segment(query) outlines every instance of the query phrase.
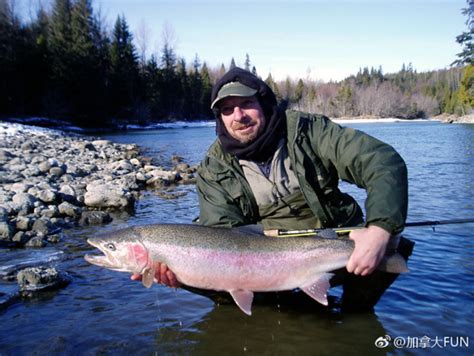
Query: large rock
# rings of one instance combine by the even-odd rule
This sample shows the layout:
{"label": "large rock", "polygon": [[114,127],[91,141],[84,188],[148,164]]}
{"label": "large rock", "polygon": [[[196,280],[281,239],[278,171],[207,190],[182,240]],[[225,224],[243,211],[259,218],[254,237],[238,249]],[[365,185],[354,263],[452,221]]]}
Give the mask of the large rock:
{"label": "large rock", "polygon": [[18,183],[14,183],[10,188],[10,190],[16,193],[24,193],[28,191],[32,186],[33,185],[21,182],[16,182]]}
{"label": "large rock", "polygon": [[15,232],[15,230],[13,226],[7,221],[0,221],[0,240],[6,241],[10,241],[12,238]]}
{"label": "large rock", "polygon": [[120,187],[110,183],[96,184],[98,183],[90,183],[86,188],[87,191],[84,196],[84,202],[86,206],[98,208],[128,208],[133,207],[134,202],[134,198],[132,194],[128,191]]}
{"label": "large rock", "polygon": [[82,209],[68,202],[64,201],[58,207],[60,214],[72,217],[74,218],[80,216]]}
{"label": "large rock", "polygon": [[13,196],[12,200],[13,206],[15,210],[27,213],[29,213],[35,208],[34,204],[36,200],[36,199],[33,195],[26,193],[18,193]]}
{"label": "large rock", "polygon": [[54,268],[40,266],[42,267],[36,267],[26,268],[18,272],[17,276],[17,280],[22,296],[26,297],[31,296],[39,291],[55,289],[65,286],[69,283],[69,278],[66,276],[60,273]]}
{"label": "large rock", "polygon": [[48,218],[44,217],[41,218],[36,220],[32,226],[32,230],[45,236],[52,234],[58,233],[61,229],[53,224]]}
{"label": "large rock", "polygon": [[78,223],[82,226],[87,225],[96,225],[108,223],[112,221],[112,220],[111,216],[107,213],[103,211],[83,211],[80,219]]}
{"label": "large rock", "polygon": [[46,203],[54,203],[57,199],[57,195],[55,191],[53,190],[42,190],[37,194],[37,198],[43,202]]}

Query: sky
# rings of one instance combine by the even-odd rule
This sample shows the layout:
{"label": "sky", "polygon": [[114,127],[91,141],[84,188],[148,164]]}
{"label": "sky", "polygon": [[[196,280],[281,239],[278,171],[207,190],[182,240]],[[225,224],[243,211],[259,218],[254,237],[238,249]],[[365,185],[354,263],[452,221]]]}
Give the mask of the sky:
{"label": "sky", "polygon": [[289,76],[293,78],[308,78],[326,81],[341,80],[365,67],[382,67],[384,73],[396,72],[410,63],[418,72],[446,68],[454,61],[462,48],[455,40],[456,36],[467,30],[466,18],[460,10],[468,5],[465,0],[269,0],[194,0],[93,0],[95,9],[100,11],[111,29],[118,15],[124,15],[138,44],[141,38],[146,38],[148,56],[153,53],[159,53],[164,43],[163,36],[165,29],[178,56],[184,58],[190,66],[196,55],[211,68],[218,68],[222,63],[228,68],[232,57],[238,66],[243,66],[247,55],[261,77],[265,78],[270,71],[275,79],[282,80]]}

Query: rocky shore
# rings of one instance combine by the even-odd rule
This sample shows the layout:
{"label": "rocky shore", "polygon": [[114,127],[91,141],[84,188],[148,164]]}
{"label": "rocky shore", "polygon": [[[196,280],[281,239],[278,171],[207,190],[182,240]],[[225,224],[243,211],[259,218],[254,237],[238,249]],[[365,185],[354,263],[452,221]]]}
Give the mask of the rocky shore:
{"label": "rocky shore", "polygon": [[[179,157],[170,158],[174,167],[169,171],[153,164],[151,159],[140,155],[139,146],[132,144],[118,144],[105,140],[90,138],[61,131],[16,124],[0,122],[0,246],[20,248],[39,248],[49,245],[53,245],[62,239],[62,229],[78,225],[105,224],[112,220],[110,213],[115,210],[124,210],[133,211],[135,203],[143,189],[150,188],[159,189],[177,184],[194,183],[196,167],[191,167]],[[166,198],[173,196],[167,193]]]}
{"label": "rocky shore", "polygon": [[450,115],[446,114],[442,114],[440,115],[435,117],[434,119],[442,122],[452,124],[452,123],[456,124],[474,124],[474,114],[471,114],[462,116]]}
{"label": "rocky shore", "polygon": [[169,170],[153,165],[150,159],[139,155],[138,145],[123,145],[104,140],[89,138],[60,131],[15,124],[0,123],[0,244],[12,244],[17,246],[38,247],[58,241],[62,228],[74,225],[100,224],[109,222],[111,218],[108,212],[115,209],[132,210],[140,191],[146,187],[161,187],[182,183],[193,183],[196,168],[183,163],[179,157],[173,157],[174,168]]}

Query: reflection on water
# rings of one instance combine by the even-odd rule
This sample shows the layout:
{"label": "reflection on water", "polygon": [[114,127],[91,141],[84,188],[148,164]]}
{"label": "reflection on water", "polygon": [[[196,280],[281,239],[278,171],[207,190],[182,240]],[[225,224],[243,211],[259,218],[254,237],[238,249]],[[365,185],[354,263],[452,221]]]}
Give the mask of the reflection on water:
{"label": "reflection on water", "polygon": [[[413,348],[396,349],[392,344],[382,349],[375,348],[375,341],[381,336],[421,337],[470,336],[470,349],[447,348],[438,350],[448,354],[473,353],[474,241],[474,224],[438,226],[434,231],[428,227],[406,229],[405,235],[416,242],[416,248],[409,262],[410,273],[402,275],[384,295],[373,313],[343,314],[336,308],[324,309],[313,301],[298,300],[296,307],[281,300],[254,304],[252,317],[245,316],[233,303],[216,305],[207,298],[182,289],[175,290],[156,285],[147,290],[140,283],[131,281],[128,275],[90,265],[83,260],[83,255],[92,249],[84,240],[97,233],[140,224],[173,222],[188,223],[199,215],[197,197],[193,186],[182,186],[177,189],[186,195],[176,200],[161,199],[152,189],[143,193],[133,216],[118,213],[110,225],[67,230],[65,239],[54,248],[63,252],[56,262],[58,269],[67,272],[73,280],[67,288],[40,299],[19,301],[0,312],[0,353],[13,354],[48,353],[87,354],[137,353],[208,354],[217,352],[263,354],[350,354],[421,353]],[[395,123],[391,124],[351,124],[393,145],[406,160],[409,169],[410,191],[409,221],[474,217],[474,127],[467,125],[444,125],[436,123]],[[197,164],[214,138],[214,128],[206,127],[112,134],[104,137],[119,142],[135,142],[146,147],[146,154],[154,157],[163,165],[171,165],[171,154],[178,154],[191,164]],[[345,189],[363,202],[364,192],[344,184]],[[338,290],[331,290],[330,294],[337,295]],[[15,282],[6,282],[11,288]]]}

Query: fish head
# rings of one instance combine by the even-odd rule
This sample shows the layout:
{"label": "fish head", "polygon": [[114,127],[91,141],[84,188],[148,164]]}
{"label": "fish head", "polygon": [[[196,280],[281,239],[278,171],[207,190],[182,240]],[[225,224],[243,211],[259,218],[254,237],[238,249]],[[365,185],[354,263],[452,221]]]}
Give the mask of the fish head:
{"label": "fish head", "polygon": [[119,230],[118,236],[110,235],[94,237],[88,239],[87,242],[101,251],[104,255],[96,255],[86,254],[84,258],[88,262],[95,265],[117,271],[141,274],[150,264],[149,254],[147,249],[141,240],[129,237],[125,238]]}

